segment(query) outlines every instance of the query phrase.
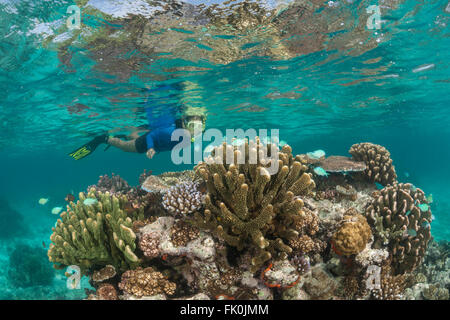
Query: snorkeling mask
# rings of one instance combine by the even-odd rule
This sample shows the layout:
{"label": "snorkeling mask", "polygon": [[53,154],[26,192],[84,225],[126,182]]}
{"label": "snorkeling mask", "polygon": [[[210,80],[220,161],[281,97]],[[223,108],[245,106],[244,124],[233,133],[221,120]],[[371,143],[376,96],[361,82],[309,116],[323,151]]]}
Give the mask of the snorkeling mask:
{"label": "snorkeling mask", "polygon": [[[205,117],[195,116],[191,117],[188,118],[190,119],[185,121],[185,127],[191,134],[199,132],[204,132],[205,130],[205,124],[206,120]],[[191,142],[195,142],[195,136],[191,136]]]}

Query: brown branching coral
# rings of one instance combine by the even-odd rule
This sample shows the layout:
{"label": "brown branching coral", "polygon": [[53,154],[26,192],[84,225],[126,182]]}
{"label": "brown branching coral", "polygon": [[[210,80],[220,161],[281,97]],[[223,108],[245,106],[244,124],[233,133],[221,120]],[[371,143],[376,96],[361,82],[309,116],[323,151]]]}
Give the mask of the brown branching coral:
{"label": "brown branching coral", "polygon": [[365,217],[359,214],[355,215],[345,215],[342,222],[340,227],[334,234],[332,238],[332,242],[335,250],[338,254],[347,256],[348,255],[358,254],[360,252],[365,248],[372,234],[369,226]]}
{"label": "brown branching coral", "polygon": [[407,286],[409,280],[410,274],[404,274],[393,276],[391,273],[391,269],[389,265],[386,265],[381,268],[380,277],[380,288],[375,288],[370,290],[373,298],[379,300],[399,300],[403,298],[403,293]]}
{"label": "brown branching coral", "polygon": [[164,193],[163,198],[162,204],[165,209],[170,213],[174,215],[185,215],[190,214],[199,209],[202,204],[204,199],[204,195],[199,189],[199,183],[195,182],[185,182],[172,187]]}
{"label": "brown branching coral", "polygon": [[373,227],[376,244],[381,245],[387,245],[392,256],[393,270],[396,274],[413,271],[420,263],[425,254],[428,243],[431,238],[431,230],[430,226],[432,214],[424,192],[410,184],[403,184],[401,183],[383,188],[380,192],[381,194],[372,204],[368,206],[365,213],[369,223]]}
{"label": "brown branching coral", "polygon": [[[309,194],[315,185],[305,166],[298,157],[294,158],[290,147],[286,145],[280,151],[275,145],[263,145],[257,137],[256,141],[250,141],[239,147],[225,143],[213,151],[211,156],[206,163],[200,163],[196,168],[196,173],[202,177],[206,182],[208,193],[205,199],[206,210],[203,215],[195,214],[196,222],[199,227],[209,229],[215,232],[230,245],[240,250],[249,247],[257,248],[257,254],[252,260],[253,267],[257,268],[272,257],[284,258],[293,250],[286,243],[298,237],[300,232],[301,221],[307,217],[303,210],[303,202],[298,196]],[[267,156],[278,162],[278,171],[274,175],[270,175],[267,168],[272,164],[267,160]]]}
{"label": "brown branching coral", "polygon": [[136,248],[136,235],[132,229],[133,222],[143,218],[143,210],[126,211],[125,207],[129,203],[127,197],[123,195],[112,195],[108,192],[103,193],[92,187],[88,194],[80,193],[79,200],[75,205],[72,201],[66,212],[63,212],[55,227],[50,238],[52,242],[48,251],[49,260],[59,267],[74,265],[78,265],[83,273],[95,266],[104,266],[111,264],[117,269],[124,270],[139,263],[139,259],[134,252]]}
{"label": "brown branching coral", "polygon": [[363,161],[367,167],[365,173],[368,179],[373,182],[378,182],[385,186],[396,182],[397,176],[388,150],[382,146],[370,143],[361,143],[357,144],[353,144],[349,151],[355,161]]}
{"label": "brown branching coral", "polygon": [[125,292],[125,293],[133,295],[137,297],[148,296],[153,296],[159,294],[174,295],[176,288],[176,284],[170,281],[160,272],[155,270],[151,267],[144,268],[146,269],[138,268],[134,270],[129,270],[122,274],[122,278],[119,284],[119,288]]}

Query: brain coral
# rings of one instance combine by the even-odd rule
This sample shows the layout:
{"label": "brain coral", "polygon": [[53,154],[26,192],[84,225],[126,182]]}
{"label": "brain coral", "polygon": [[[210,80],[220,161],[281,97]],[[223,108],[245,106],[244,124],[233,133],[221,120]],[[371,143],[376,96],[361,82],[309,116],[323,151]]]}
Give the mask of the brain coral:
{"label": "brain coral", "polygon": [[374,231],[375,240],[378,245],[387,245],[392,256],[393,270],[396,274],[413,271],[420,263],[425,254],[428,243],[431,238],[431,211],[426,199],[424,192],[410,184],[404,184],[400,183],[389,186],[382,189],[379,196],[367,208],[365,214]]}
{"label": "brain coral", "polygon": [[364,250],[372,234],[369,226],[365,217],[359,214],[354,215],[344,215],[342,223],[340,227],[335,233],[332,238],[334,248],[337,253],[343,255],[350,255],[357,254]]}
{"label": "brain coral", "polygon": [[397,176],[388,150],[382,146],[370,143],[358,143],[360,144],[355,144],[350,148],[349,152],[356,161],[363,161],[367,167],[365,173],[369,180],[373,182],[378,182],[384,185],[392,184],[396,182]]}

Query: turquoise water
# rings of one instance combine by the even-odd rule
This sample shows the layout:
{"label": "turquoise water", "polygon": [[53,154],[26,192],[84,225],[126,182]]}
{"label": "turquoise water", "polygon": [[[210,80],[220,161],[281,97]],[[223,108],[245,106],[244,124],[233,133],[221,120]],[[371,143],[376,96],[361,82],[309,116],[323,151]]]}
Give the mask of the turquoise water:
{"label": "turquoise water", "polygon": [[[385,146],[390,151],[400,181],[412,183],[433,196],[432,211],[435,218],[432,224],[432,235],[439,240],[450,240],[450,169],[450,136],[449,61],[450,57],[449,8],[447,1],[303,1],[312,14],[301,17],[286,10],[278,13],[279,19],[292,20],[275,28],[252,33],[250,27],[234,32],[208,29],[207,23],[192,30],[184,25],[169,30],[162,24],[153,27],[154,34],[145,29],[140,33],[162,46],[152,51],[135,39],[129,39],[119,46],[98,42],[87,42],[87,36],[68,34],[64,28],[67,8],[73,1],[17,1],[0,0],[0,198],[22,217],[27,230],[1,239],[0,265],[7,266],[9,253],[21,242],[41,249],[43,240],[48,247],[51,228],[58,217],[50,213],[53,207],[64,206],[66,193],[77,193],[96,183],[99,175],[117,173],[135,186],[142,169],[149,169],[156,173],[192,168],[192,165],[176,166],[171,161],[169,152],[158,154],[152,161],[139,154],[124,153],[112,148],[105,152],[100,148],[92,155],[78,162],[66,155],[96,135],[108,131],[113,134],[130,132],[135,127],[146,124],[144,104],[149,98],[162,115],[169,104],[186,100],[195,107],[204,107],[208,116],[207,128],[280,129],[280,139],[290,144],[296,154],[323,148],[328,155],[346,155],[351,144],[368,141]],[[109,5],[102,1],[78,1],[84,30],[132,30],[127,19],[101,15],[99,8],[110,14]],[[374,3],[381,6],[381,29],[367,30],[365,9]],[[5,289],[0,298],[28,298],[26,289],[18,289],[6,283],[7,267],[0,267],[0,277]],[[37,298],[83,298],[82,291],[51,290],[43,284]],[[197,84],[183,90],[169,89],[149,97],[146,89],[165,84],[179,85],[187,81]],[[243,52],[225,60],[234,38],[240,38],[235,50]],[[61,273],[50,286],[61,288],[66,285]],[[215,36],[217,48],[204,39]],[[38,204],[39,198],[50,198],[46,205]],[[282,50],[290,52],[288,57],[275,53]],[[279,2],[267,3],[268,10]],[[277,38],[276,45],[271,42],[275,34]]]}

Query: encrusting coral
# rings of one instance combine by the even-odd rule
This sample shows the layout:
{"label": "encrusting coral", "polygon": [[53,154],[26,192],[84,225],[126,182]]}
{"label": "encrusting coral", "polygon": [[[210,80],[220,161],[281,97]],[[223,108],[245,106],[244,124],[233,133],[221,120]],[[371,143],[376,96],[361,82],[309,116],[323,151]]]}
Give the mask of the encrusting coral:
{"label": "encrusting coral", "polygon": [[[274,145],[263,145],[257,137],[256,141],[245,141],[244,146],[235,146],[225,143],[215,148],[208,159],[196,166],[195,170],[206,182],[208,193],[205,198],[205,204],[206,208],[203,215],[195,214],[197,224],[200,228],[213,230],[230,245],[240,250],[250,246],[256,247],[257,253],[251,262],[254,270],[262,266],[264,262],[272,258],[284,258],[294,250],[288,244],[290,240],[297,238],[300,232],[299,228],[306,215],[303,209],[303,201],[298,197],[309,194],[315,185],[304,164],[302,164],[299,157],[294,158],[290,147],[286,144],[281,151]],[[278,163],[278,172],[271,176],[267,169],[269,162],[262,155],[274,158]],[[228,163],[227,153],[233,159]],[[250,159],[255,159],[253,164]]]}
{"label": "encrusting coral", "polygon": [[353,144],[349,151],[355,161],[363,161],[367,167],[365,173],[368,179],[373,182],[378,182],[385,186],[389,184],[393,184],[397,181],[397,176],[388,150],[382,146],[370,143],[361,143],[357,144]]}
{"label": "encrusting coral", "polygon": [[124,293],[133,295],[137,297],[148,296],[152,296],[160,294],[173,295],[176,289],[176,284],[169,281],[161,272],[154,270],[151,266],[146,268],[138,268],[134,270],[129,270],[123,273],[121,281],[119,284],[119,288],[124,291]]}
{"label": "encrusting coral", "polygon": [[103,193],[92,187],[88,194],[80,193],[76,204],[72,202],[67,208],[67,212],[63,212],[55,227],[50,238],[52,242],[48,251],[49,260],[54,263],[57,268],[72,265],[76,265],[80,267],[83,273],[95,266],[113,265],[116,269],[125,270],[137,265],[139,260],[135,253],[136,245],[135,241],[136,236],[132,229],[133,221],[143,217],[142,210],[127,214],[123,209],[128,202],[127,197],[123,195],[119,196],[112,195],[108,192]]}
{"label": "encrusting coral", "polygon": [[343,219],[341,227],[337,231],[333,236],[332,240],[332,244],[336,253],[347,256],[357,254],[364,250],[369,240],[372,235],[370,227],[367,222],[366,218],[359,214],[355,215],[345,215]]}
{"label": "encrusting coral", "polygon": [[404,184],[400,183],[392,186],[388,186],[382,189],[379,196],[367,208],[365,214],[374,231],[375,241],[376,246],[387,245],[392,256],[393,269],[396,274],[413,271],[420,263],[425,254],[428,243],[431,238],[431,229],[430,225],[432,218],[430,207],[423,191],[415,187],[411,184]]}

